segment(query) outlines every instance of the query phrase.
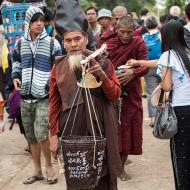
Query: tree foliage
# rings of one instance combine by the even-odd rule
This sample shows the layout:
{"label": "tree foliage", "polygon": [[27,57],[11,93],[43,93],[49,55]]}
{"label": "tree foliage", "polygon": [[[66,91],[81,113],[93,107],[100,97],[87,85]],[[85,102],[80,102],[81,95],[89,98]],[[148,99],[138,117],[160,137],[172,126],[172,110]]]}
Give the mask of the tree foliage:
{"label": "tree foliage", "polygon": [[[151,4],[153,7],[154,5],[156,0],[110,0],[79,0],[80,4],[81,5],[83,9],[85,9],[90,6],[95,6],[100,9],[101,8],[106,8],[112,10],[115,6],[120,5],[125,6],[128,10],[132,12],[136,12],[138,15],[142,8],[146,6],[146,3]],[[54,1],[52,0],[46,0],[46,2],[50,8],[51,9],[55,9],[54,6]],[[178,1],[180,0],[175,0]]]}
{"label": "tree foliage", "polygon": [[55,1],[53,0],[46,0],[47,5],[49,9],[54,10],[55,10]]}
{"label": "tree foliage", "polygon": [[166,10],[169,11],[170,7],[174,5],[176,5],[180,7],[182,11],[183,7],[184,8],[186,1],[184,0],[167,0],[166,5]]}
{"label": "tree foliage", "polygon": [[[155,0],[110,0],[112,1],[108,0],[94,0],[92,1],[96,3],[96,4],[98,8],[106,8],[112,10],[115,6],[120,5],[125,6],[128,10],[132,12],[136,12],[138,14],[143,7],[142,6],[142,5],[146,6],[146,3],[152,4],[153,7],[155,3]],[[91,2],[93,2],[89,0],[80,0],[80,2],[86,1]]]}

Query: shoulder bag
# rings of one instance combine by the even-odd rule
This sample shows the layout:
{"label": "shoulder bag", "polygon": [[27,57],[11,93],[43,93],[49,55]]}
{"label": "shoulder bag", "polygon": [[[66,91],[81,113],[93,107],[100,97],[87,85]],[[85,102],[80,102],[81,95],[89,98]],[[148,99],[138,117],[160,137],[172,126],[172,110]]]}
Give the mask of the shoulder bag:
{"label": "shoulder bag", "polygon": [[161,92],[159,100],[156,114],[155,119],[154,127],[153,128],[153,136],[159,139],[169,139],[173,137],[177,132],[178,130],[177,123],[177,119],[174,111],[172,106],[171,105],[172,95],[172,91],[170,91],[169,98],[169,102],[168,100],[167,102],[165,97],[165,101],[163,101],[165,93],[163,89],[161,89]]}

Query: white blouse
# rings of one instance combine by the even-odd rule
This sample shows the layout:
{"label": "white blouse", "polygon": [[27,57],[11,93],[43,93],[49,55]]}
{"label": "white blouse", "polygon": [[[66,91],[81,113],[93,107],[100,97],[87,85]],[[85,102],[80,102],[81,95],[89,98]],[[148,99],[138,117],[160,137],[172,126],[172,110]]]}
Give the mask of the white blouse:
{"label": "white blouse", "polygon": [[[162,68],[163,66],[168,67],[172,69],[172,88],[173,92],[172,99],[172,105],[173,107],[178,106],[185,106],[190,105],[190,79],[189,75],[186,70],[182,60],[177,55],[173,50],[170,50],[170,63],[168,63],[169,50],[163,53],[158,61],[157,68],[157,74],[161,77],[165,77],[163,76],[162,75]],[[190,59],[190,54],[189,57]]]}

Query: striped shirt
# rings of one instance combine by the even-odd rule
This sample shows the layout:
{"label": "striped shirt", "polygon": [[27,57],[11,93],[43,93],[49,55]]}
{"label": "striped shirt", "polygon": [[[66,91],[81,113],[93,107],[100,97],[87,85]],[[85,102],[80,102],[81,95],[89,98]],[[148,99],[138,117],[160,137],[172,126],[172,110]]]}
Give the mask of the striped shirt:
{"label": "striped shirt", "polygon": [[36,99],[41,99],[47,97],[49,93],[49,87],[50,73],[53,65],[52,61],[52,57],[58,56],[62,54],[61,49],[59,42],[55,38],[53,47],[52,56],[50,50],[50,45],[51,37],[48,36],[44,27],[43,31],[37,39],[36,45],[36,49],[32,50],[30,45],[31,39],[29,36],[29,24],[31,19],[34,14],[39,13],[44,14],[39,8],[35,7],[30,7],[26,13],[25,28],[25,32],[24,37],[21,38],[21,44],[20,48],[17,41],[13,55],[13,60],[12,77],[13,79],[17,78],[21,80],[21,94],[23,99],[28,99],[29,97],[33,97]]}

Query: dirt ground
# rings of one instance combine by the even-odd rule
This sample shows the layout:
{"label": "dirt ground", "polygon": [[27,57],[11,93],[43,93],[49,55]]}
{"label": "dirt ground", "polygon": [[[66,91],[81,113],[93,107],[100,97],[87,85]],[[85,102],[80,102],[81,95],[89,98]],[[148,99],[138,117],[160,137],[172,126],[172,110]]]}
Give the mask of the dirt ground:
{"label": "dirt ground", "polygon": [[[128,173],[132,178],[132,179],[128,181],[122,182],[118,178],[118,190],[174,190],[172,171],[171,164],[169,146],[169,140],[161,140],[155,139],[152,135],[152,129],[148,126],[148,122],[146,105],[146,101],[144,98],[143,102],[144,106],[144,123],[143,127],[144,131],[143,139],[143,155],[139,156],[130,156],[129,158],[133,162],[125,168]],[[27,186],[22,184],[23,180],[32,175],[33,168],[31,156],[23,149],[27,144],[24,138],[20,133],[17,125],[14,126],[12,132],[8,129],[10,124],[6,118],[6,123],[5,132],[2,134],[0,134],[0,190],[42,190],[55,189],[66,190],[64,175],[62,174],[58,174],[58,184],[52,185],[48,185],[45,180]],[[59,169],[58,164],[54,164],[54,169],[58,172]],[[44,159],[42,159],[42,166],[44,172],[45,170],[44,163]],[[45,171],[44,174],[45,177]]]}

